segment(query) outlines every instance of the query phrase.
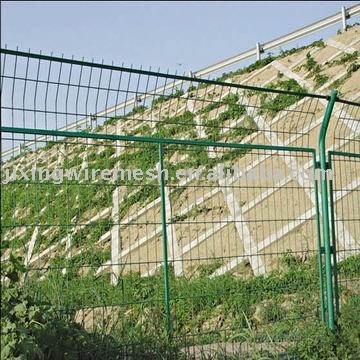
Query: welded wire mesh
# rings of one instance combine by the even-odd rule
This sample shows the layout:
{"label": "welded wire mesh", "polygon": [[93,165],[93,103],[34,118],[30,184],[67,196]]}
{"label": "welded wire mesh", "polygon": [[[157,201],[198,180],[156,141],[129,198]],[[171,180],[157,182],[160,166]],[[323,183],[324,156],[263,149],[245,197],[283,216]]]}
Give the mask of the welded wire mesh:
{"label": "welded wire mesh", "polygon": [[332,239],[334,248],[335,288],[335,300],[337,311],[341,313],[341,306],[351,298],[359,295],[359,270],[360,262],[359,258],[360,246],[359,240],[360,236],[359,218],[360,214],[358,205],[360,200],[360,181],[359,177],[360,171],[360,142],[359,135],[360,113],[360,107],[356,104],[348,102],[340,102],[339,107],[335,121],[335,129],[332,135],[334,139],[334,149],[329,152],[329,156],[330,166],[333,172],[333,178],[330,189],[332,221]]}
{"label": "welded wire mesh", "polygon": [[[218,181],[206,179],[206,168],[199,179],[180,184],[171,180],[166,183],[170,198],[167,234],[169,253],[169,263],[172,267],[170,291],[173,311],[172,325],[177,336],[183,334],[189,345],[198,345],[190,351],[216,351],[215,344],[226,343],[227,351],[248,351],[244,333],[248,320],[252,324],[257,346],[267,348],[266,329],[270,330],[274,341],[281,342],[285,333],[291,338],[295,324],[307,317],[316,319],[319,312],[319,280],[316,269],[317,241],[315,200],[312,183],[300,184],[290,178],[288,168],[286,180],[270,180],[234,179],[232,170],[236,164],[242,169],[246,167],[260,173],[260,169],[267,161],[266,168],[273,172],[281,167],[286,172],[285,160],[304,160],[312,169],[314,165],[311,154],[296,152],[287,153],[270,150],[241,150],[212,147],[195,150],[206,152],[211,160],[210,168],[216,168],[222,164],[226,166],[224,173],[230,178]],[[190,161],[196,156],[192,147],[176,146],[164,150],[164,154],[181,154]]]}
{"label": "welded wire mesh", "polygon": [[[109,134],[129,134],[165,137],[185,136],[221,141],[250,141],[260,144],[271,143],[275,145],[292,144],[299,146],[315,146],[310,136],[310,130],[319,125],[320,119],[326,103],[326,96],[304,96],[305,89],[292,79],[273,77],[269,86],[280,90],[264,89],[260,92],[234,84],[228,84],[157,73],[31,54],[2,50],[2,111],[3,125],[22,128],[82,130],[99,132]],[[32,142],[20,143],[14,139],[3,144],[3,150],[8,150],[6,155],[19,154],[20,146],[33,149],[36,145]],[[183,125],[184,131],[175,131],[175,124]],[[262,130],[262,137],[253,134],[257,130]],[[293,94],[289,94],[287,90],[293,90]]]}
{"label": "welded wire mesh", "polygon": [[[305,317],[318,319],[320,310],[317,269],[317,224],[313,183],[300,183],[292,180],[285,161],[303,161],[309,169],[315,166],[312,152],[245,149],[224,144],[224,147],[168,144],[164,146],[163,156],[167,177],[164,184],[165,224],[162,219],[159,181],[87,181],[83,173],[78,180],[56,184],[53,179],[45,181],[36,180],[11,182],[3,186],[2,208],[6,210],[3,216],[4,238],[12,241],[6,256],[15,251],[24,257],[27,268],[26,285],[41,300],[52,304],[90,331],[108,333],[121,340],[122,345],[146,338],[154,331],[161,338],[170,332],[180,346],[195,352],[193,346],[200,346],[197,351],[208,351],[208,345],[224,342],[232,343],[240,329],[246,329],[247,323],[271,329],[273,340],[282,343],[285,333]],[[157,143],[127,142],[76,138],[57,141],[45,154],[43,147],[4,166],[4,170],[21,161],[27,165],[23,168],[72,169],[105,169],[115,167],[115,162],[140,169],[155,168],[160,161]],[[235,175],[229,170],[235,166],[252,168],[258,176],[264,163],[270,171],[284,171],[285,179],[271,180],[206,180],[209,173],[220,165],[229,166],[225,170],[226,177]],[[174,179],[177,169],[199,168],[199,180]],[[256,338],[257,346],[266,346],[265,329],[259,329]],[[166,313],[164,277],[168,278],[169,304],[170,313]],[[249,350],[249,345],[240,345],[240,341],[233,344],[232,351]],[[164,263],[164,247],[166,243],[168,261]],[[141,163],[144,159],[150,163],[145,166]]]}
{"label": "welded wire mesh", "polygon": [[[155,345],[170,340],[176,343],[180,355],[189,356],[218,352],[244,355],[248,352],[264,350],[268,353],[282,353],[306,333],[300,331],[309,322],[320,321],[324,315],[323,267],[322,263],[317,184],[301,172],[313,172],[316,166],[315,149],[327,101],[327,96],[308,94],[296,81],[275,75],[267,89],[185,77],[4,50],[2,54],[2,176],[8,170],[19,169],[30,174],[32,169],[77,170],[70,180],[26,178],[2,184],[1,210],[2,238],[10,243],[1,258],[7,262],[11,253],[20,255],[26,267],[25,286],[36,298],[55,307],[89,332],[110,336],[117,351],[137,347],[136,356],[145,356],[137,346],[145,343],[152,351],[163,351]],[[156,172],[159,168],[166,171],[161,178],[143,179],[87,179],[84,171],[127,169]],[[356,173],[355,160],[351,157],[341,180],[334,180],[335,208],[338,213],[357,193],[357,188],[346,188]],[[358,154],[356,128],[350,126],[358,108],[344,104],[351,119],[342,111],[338,123],[330,122],[335,130],[334,149],[350,134],[351,151]],[[336,222],[337,230],[357,222],[355,217],[343,211]],[[230,168],[229,179],[215,179],[206,176],[223,166]],[[199,178],[192,178],[187,174],[175,179],[176,170],[198,169]],[[253,178],[234,179],[235,165],[245,174],[254,173]],[[267,179],[259,179],[260,171],[267,171]],[[343,123],[347,123],[345,131],[338,129]],[[338,155],[332,154],[334,167]]]}

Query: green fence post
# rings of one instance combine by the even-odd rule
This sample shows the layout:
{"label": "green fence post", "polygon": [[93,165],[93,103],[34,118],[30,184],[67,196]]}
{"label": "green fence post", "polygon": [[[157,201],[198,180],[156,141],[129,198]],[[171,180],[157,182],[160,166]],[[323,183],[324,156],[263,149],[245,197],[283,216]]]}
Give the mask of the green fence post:
{"label": "green fence post", "polygon": [[[318,186],[318,182],[316,178],[315,179],[314,184],[315,196],[316,218],[317,232],[318,254],[319,281],[320,293],[320,300],[321,318],[322,322],[326,323],[325,315],[325,311],[326,307],[325,304],[324,283],[323,272],[322,253],[321,248],[322,250],[321,234],[320,211],[318,192],[319,187]],[[314,164],[314,168],[317,169],[316,160],[316,153],[314,153],[313,158]]]}
{"label": "green fence post", "polygon": [[[334,286],[335,308],[335,321],[339,315],[339,293],[338,284],[337,259],[336,242],[335,219],[335,215],[334,217],[335,212],[334,195],[333,184],[333,180],[329,180],[330,205],[331,215],[331,233],[332,237],[333,255],[333,264],[334,282]],[[329,152],[328,160],[329,164],[328,168],[332,170],[331,152]]]}
{"label": "green fence post", "polygon": [[334,330],[334,315],[333,292],[332,276],[331,251],[332,253],[330,238],[330,225],[328,195],[327,176],[326,169],[327,171],[326,152],[326,136],[332,112],[337,96],[337,91],[333,90],[331,93],[326,109],[320,132],[319,139],[320,170],[324,170],[324,176],[321,176],[322,223],[323,227],[323,234],[325,254],[325,268],[326,280],[328,327],[332,330]]}
{"label": "green fence post", "polygon": [[171,331],[170,308],[170,301],[169,280],[168,257],[167,243],[166,216],[165,183],[163,170],[164,166],[163,144],[159,143],[158,146],[159,153],[160,177],[161,209],[162,227],[163,252],[164,270],[164,293],[165,307],[166,325],[166,329],[167,335],[169,338]]}

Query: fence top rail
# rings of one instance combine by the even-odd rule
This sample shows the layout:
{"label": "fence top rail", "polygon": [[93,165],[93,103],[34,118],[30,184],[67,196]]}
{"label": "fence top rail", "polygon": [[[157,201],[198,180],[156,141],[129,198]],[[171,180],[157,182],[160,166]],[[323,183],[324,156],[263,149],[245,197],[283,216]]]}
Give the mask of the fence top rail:
{"label": "fence top rail", "polygon": [[122,135],[118,135],[98,133],[79,132],[71,131],[48,130],[42,129],[23,128],[11,127],[1,127],[0,130],[3,133],[52,136],[74,138],[84,138],[104,140],[140,142],[175,145],[186,145],[212,147],[232,148],[253,150],[251,149],[282,151],[294,151],[313,154],[315,157],[316,153],[315,148],[273,145],[267,145],[243,143],[231,143],[197,140],[185,140],[166,138],[145,137],[141,136]]}
{"label": "fence top rail", "polygon": [[360,158],[360,153],[347,152],[331,150],[329,151],[328,152],[330,161],[331,161],[331,157],[334,156],[345,157]]}
{"label": "fence top rail", "polygon": [[322,99],[329,99],[329,95],[324,95],[305,92],[299,92],[276,89],[246,85],[200,78],[174,74],[137,69],[113,65],[91,62],[61,57],[52,56],[2,48],[0,48],[0,54],[11,55],[18,57],[22,57],[48,61],[53,62],[65,63],[69,64],[115,71],[131,73],[142,75],[188,82],[222,86],[236,88],[245,90],[281,94]]}
{"label": "fence top rail", "polygon": [[336,102],[341,103],[346,105],[357,106],[355,107],[360,107],[360,102],[353,101],[342,99],[338,97],[336,97]]}

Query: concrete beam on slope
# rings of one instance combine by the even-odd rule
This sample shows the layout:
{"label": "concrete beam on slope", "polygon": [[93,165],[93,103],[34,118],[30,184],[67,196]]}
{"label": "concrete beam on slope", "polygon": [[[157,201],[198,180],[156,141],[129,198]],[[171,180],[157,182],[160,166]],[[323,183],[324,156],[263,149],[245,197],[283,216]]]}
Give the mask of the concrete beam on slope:
{"label": "concrete beam on slope", "polygon": [[[71,252],[72,244],[72,239],[73,241],[72,234],[70,233],[68,233],[66,238],[65,251],[65,257],[66,259],[70,259],[72,256],[72,250]],[[67,269],[66,267],[62,269],[62,273],[64,276],[67,272]]]}
{"label": "concrete beam on slope", "polygon": [[64,144],[63,144],[58,151],[57,167],[60,168],[62,168],[64,162],[65,154],[65,149],[66,149]]}
{"label": "concrete beam on slope", "polygon": [[343,52],[350,54],[351,54],[357,51],[357,49],[352,47],[353,46],[345,45],[332,39],[328,39],[330,40],[325,41],[325,44],[329,46],[333,47],[342,51]]}
{"label": "concrete beam on slope", "polygon": [[[227,187],[224,181],[219,180],[219,185],[224,197],[225,202],[234,221],[236,230],[241,240],[243,241],[245,250],[249,247],[249,243],[253,241],[251,237],[250,230],[245,222],[242,214],[241,207],[236,200],[233,192],[230,187]],[[262,264],[261,260],[256,256],[254,257],[250,257],[249,260],[253,270],[254,274],[258,275],[264,273],[265,269]],[[213,146],[208,149],[208,155],[210,158],[216,156]],[[227,96],[230,91],[223,95],[224,97]]]}
{"label": "concrete beam on slope", "polygon": [[296,74],[291,71],[291,70],[281,63],[278,61],[276,60],[272,62],[272,66],[274,67],[286,76],[293,79],[303,87],[307,87],[308,84],[303,78]]}
{"label": "concrete beam on slope", "polygon": [[[203,138],[206,137],[206,134],[202,126],[201,121],[201,116],[202,115],[198,114],[196,116],[195,114],[196,131],[199,138]],[[192,99],[188,100],[186,104],[187,106],[187,110],[188,110],[193,113],[195,112],[195,100],[190,100]]]}
{"label": "concrete beam on slope", "polygon": [[[343,246],[348,246],[352,248],[356,243],[352,236],[343,223],[338,222],[338,227],[340,227],[342,231],[340,231],[339,239]],[[358,128],[358,121],[352,118],[343,110],[341,111],[345,114],[345,118],[341,118],[341,121],[351,130],[355,133],[355,136],[360,134],[360,130]],[[306,189],[305,192],[309,197],[314,204],[314,191],[308,191],[306,188],[302,178],[299,178],[298,181],[300,185]],[[290,70],[285,68],[288,77],[296,80],[297,75]],[[334,80],[330,80],[319,89],[328,87]],[[292,168],[296,168],[296,162],[290,160],[289,164]],[[326,100],[320,99],[320,101],[325,107],[327,104]],[[344,71],[337,76],[341,77],[343,76],[348,72]],[[304,80],[305,84],[308,88],[311,88],[310,84]],[[335,212],[334,216],[336,222],[337,217]],[[335,109],[340,107],[335,105]],[[274,65],[277,66],[278,64]]]}
{"label": "concrete beam on slope", "polygon": [[[29,265],[52,252],[54,250],[60,245],[61,245],[65,244],[67,240],[67,236],[66,236],[57,243],[53,245],[52,245],[37,255],[32,258],[29,263]],[[76,231],[80,230],[92,222],[107,217],[111,212],[111,208],[109,207],[110,208],[106,208],[89,220],[83,224],[79,226],[76,226]]]}
{"label": "concrete beam on slope", "polygon": [[[120,260],[121,244],[121,234],[119,222],[120,222],[120,211],[119,207],[124,198],[125,189],[121,186],[119,186],[114,189],[112,196],[112,200],[111,217],[113,225],[110,231],[111,237],[111,262],[112,266],[110,278],[110,283],[115,286],[117,285],[121,269],[119,264]],[[123,151],[123,148],[120,141],[115,141],[115,156],[119,157]],[[116,135],[123,135],[123,128],[121,123],[117,122],[115,127]]]}
{"label": "concrete beam on slope", "polygon": [[[185,245],[181,248],[181,255],[183,256],[201,244],[209,238],[214,235],[229,224],[229,223],[222,221],[220,222],[215,224],[212,228],[207,230],[198,237],[193,240],[189,243]],[[153,275],[156,271],[163,264],[157,264],[154,268],[147,272],[141,275],[145,277]],[[229,220],[229,221],[233,221],[230,215]]]}
{"label": "concrete beam on slope", "polygon": [[[128,247],[120,253],[119,257],[120,259],[126,256],[147,242],[151,240],[162,233],[162,226],[158,226],[154,231],[149,234],[138,240],[133,244]],[[96,272],[96,276],[97,275],[104,271],[111,266],[111,260],[107,260],[104,264],[100,266]],[[122,263],[126,263],[124,262],[122,261]]]}
{"label": "concrete beam on slope", "polygon": [[[118,157],[121,155],[123,148],[121,146],[121,142],[119,141],[115,141],[115,156]],[[123,135],[122,127],[119,121],[116,123],[115,129],[116,135]]]}
{"label": "concrete beam on slope", "polygon": [[[276,133],[271,132],[271,128],[266,122],[261,115],[256,115],[254,118],[255,123],[257,124],[258,128],[263,130],[265,136],[271,144],[281,145],[282,146],[284,145],[280,140],[276,134]],[[290,170],[298,168],[296,160],[291,157],[291,153],[287,152],[281,155],[283,158],[285,163]],[[301,187],[303,187],[305,193],[313,204],[315,205],[315,195],[314,190],[307,189],[306,185],[300,176],[297,181]],[[345,238],[343,241],[354,243],[354,240],[349,232],[343,227],[344,232],[343,233]],[[292,73],[289,69],[285,69],[290,77],[293,75],[297,75]],[[279,64],[283,70],[284,66],[285,65]],[[248,110],[247,106],[246,108],[247,112]]]}
{"label": "concrete beam on slope", "polygon": [[183,272],[183,267],[181,250],[177,241],[176,234],[175,226],[171,220],[172,216],[172,211],[170,198],[169,193],[169,189],[165,186],[165,206],[166,218],[167,226],[166,224],[167,232],[167,242],[169,261],[174,263],[173,264],[175,276],[180,276]]}
{"label": "concrete beam on slope", "polygon": [[35,226],[35,228],[32,234],[32,236],[30,242],[28,243],[27,252],[24,262],[25,267],[27,268],[30,263],[35,245],[36,241],[38,237],[39,230],[39,226]]}
{"label": "concrete beam on slope", "polygon": [[117,285],[118,281],[118,278],[120,274],[120,266],[119,266],[121,246],[121,235],[119,221],[119,203],[123,200],[124,196],[123,197],[124,189],[121,187],[116,187],[112,195],[112,204],[111,217],[113,224],[111,231],[111,265],[112,263],[111,276],[110,281],[112,285]]}
{"label": "concrete beam on slope", "polygon": [[[212,275],[212,277],[222,275],[230,271],[246,259],[249,255],[255,252],[259,252],[263,250],[269,246],[296,229],[307,221],[312,217],[316,215],[316,211],[315,207],[314,207],[301,214],[298,218],[291,221],[286,224],[280,229],[273,233],[265,239],[249,249],[249,252],[242,255],[234,258],[226,264],[215,271]],[[347,190],[345,191],[337,191],[334,198],[335,202],[340,200],[359,186],[360,177],[354,181],[346,186]],[[348,250],[347,253],[353,253],[356,248],[360,253],[359,247],[355,244],[346,244],[344,249]]]}
{"label": "concrete beam on slope", "polygon": [[253,242],[254,244],[254,239],[252,239],[250,231],[248,227],[245,219],[243,215],[241,207],[236,199],[235,200],[234,192],[230,186],[223,180],[219,180],[219,184],[224,195],[225,201],[228,207],[233,219],[235,223],[235,226],[240,238],[243,242],[244,248],[247,255],[253,271],[255,275],[261,275],[265,273],[265,268],[260,257],[256,252],[252,254],[251,249]]}

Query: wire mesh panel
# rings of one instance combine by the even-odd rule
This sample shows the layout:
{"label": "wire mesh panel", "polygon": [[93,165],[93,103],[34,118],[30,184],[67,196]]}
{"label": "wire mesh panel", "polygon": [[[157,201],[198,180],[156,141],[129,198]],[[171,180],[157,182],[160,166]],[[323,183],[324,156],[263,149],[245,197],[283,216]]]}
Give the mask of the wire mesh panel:
{"label": "wire mesh panel", "polygon": [[[207,139],[214,141],[249,142],[260,144],[307,146],[315,147],[316,135],[327,100],[326,96],[307,94],[305,90],[297,81],[282,74],[275,76],[271,73],[266,82],[267,88],[248,87],[241,85],[246,79],[242,77],[230,84],[213,81],[120,67],[1,49],[2,70],[2,120],[4,126],[53,130],[72,130],[110,134],[137,135],[172,138],[177,137]],[[22,144],[19,140],[9,139],[3,143],[2,152],[4,158],[16,155],[27,149],[32,150],[41,145],[43,140],[52,141],[51,137],[37,136],[40,142],[28,141]],[[176,124],[182,125],[178,130]],[[22,139],[26,140],[25,133]]]}
{"label": "wire mesh panel", "polygon": [[[316,200],[313,182],[290,175],[292,169],[285,164],[287,160],[304,162],[308,170],[314,170],[314,159],[311,153],[268,150],[197,146],[179,146],[169,145],[164,148],[164,159],[182,158],[173,165],[170,160],[165,160],[165,168],[169,170],[168,179],[164,184],[169,202],[167,206],[166,223],[170,273],[171,329],[176,337],[180,337],[189,354],[209,356],[223,351],[244,356],[254,351],[262,351],[274,354],[286,350],[285,338],[295,342],[299,325],[305,320],[318,319],[320,311],[318,267]],[[190,174],[183,173],[180,182],[174,175],[177,169],[184,169],[183,162]],[[197,157],[209,159],[200,163],[204,166],[197,168]],[[274,344],[269,344],[269,333]]]}
{"label": "wire mesh panel", "polygon": [[[71,138],[55,137],[54,142],[43,143],[37,151],[29,152],[3,164],[2,171],[6,175],[3,179],[1,203],[2,213],[2,240],[9,241],[9,246],[2,256],[2,261],[8,261],[11,254],[20,255],[26,269],[23,285],[40,302],[53,305],[55,309],[83,327],[88,332],[107,337],[113,343],[102,356],[113,358],[120,350],[124,354],[131,347],[141,345],[151,353],[151,345],[146,338],[165,338],[164,296],[160,270],[148,277],[143,274],[163,264],[161,242],[160,191],[158,181],[136,181],[121,169],[147,170],[144,164],[145,160],[154,167],[158,161],[157,146],[153,144],[112,141],[100,139]],[[24,175],[21,179],[11,179],[14,169],[21,170]],[[21,142],[21,135],[11,134],[11,138]],[[100,351],[96,340],[90,351]],[[3,139],[9,138],[9,134],[3,133]],[[77,349],[73,347],[72,352],[78,353]]]}
{"label": "wire mesh panel", "polygon": [[332,233],[332,238],[333,244],[336,249],[334,259],[335,277],[334,281],[335,289],[335,302],[337,313],[341,312],[341,307],[344,303],[358,299],[360,292],[359,282],[360,268],[360,259],[359,255],[360,249],[360,220],[359,202],[360,200],[360,139],[359,141],[360,108],[358,104],[344,102],[340,102],[338,111],[335,121],[335,129],[333,135],[334,150],[329,151],[329,160],[331,169],[333,172],[333,179],[330,183],[331,187]]}
{"label": "wire mesh panel", "polygon": [[[314,181],[309,179],[314,168],[314,151],[265,150],[224,143],[217,145],[176,144],[169,140],[163,145],[154,142],[109,141],[100,134],[97,139],[89,139],[85,134],[54,141],[3,164],[3,171],[19,168],[31,179],[10,180],[3,185],[3,237],[12,244],[2,257],[4,262],[12,252],[22,255],[26,269],[24,284],[40,301],[52,304],[88,331],[111,337],[122,351],[134,346],[170,337],[182,354],[189,356],[223,351],[223,346],[234,353],[246,353],[255,349],[274,352],[285,351],[284,342],[297,335],[288,333],[305,319],[319,319],[320,308],[317,257],[318,238]],[[150,168],[150,179],[133,179],[125,169],[147,172]],[[286,163],[302,161],[309,175],[297,173]],[[100,177],[101,171],[111,170],[105,179]],[[269,332],[275,345],[269,344],[266,336]],[[253,333],[253,338],[247,337],[249,328]],[[18,134],[11,134],[11,138],[22,137]]]}
{"label": "wire mesh panel", "polygon": [[[3,263],[11,261],[12,255],[19,255],[26,272],[21,280],[23,289],[37,300],[71,320],[84,340],[91,333],[91,342],[81,346],[71,345],[69,353],[94,354],[97,350],[109,358],[139,358],[163,356],[173,358],[224,355],[244,356],[258,354],[274,355],[289,351],[306,333],[307,324],[324,320],[324,296],[322,250],[318,204],[318,188],[314,176],[316,161],[315,147],[327,103],[327,96],[310,94],[293,79],[271,72],[264,88],[245,86],[247,75],[243,74],[238,82],[226,83],[33,54],[2,50],[1,84],[2,88],[2,156],[1,237],[5,244],[1,259]],[[356,219],[345,212],[345,204],[353,203],[358,185],[355,178],[334,181],[334,206],[340,214],[333,229],[340,233],[346,226],[356,239]],[[334,146],[348,146],[344,138],[351,132],[351,144],[358,144],[351,124],[354,120],[342,115],[346,124],[346,130],[335,131]],[[355,156],[347,157],[349,165],[342,176],[356,177]],[[339,259],[348,250],[340,245]],[[355,191],[348,193],[348,180]],[[333,164],[340,155],[332,153]]]}

